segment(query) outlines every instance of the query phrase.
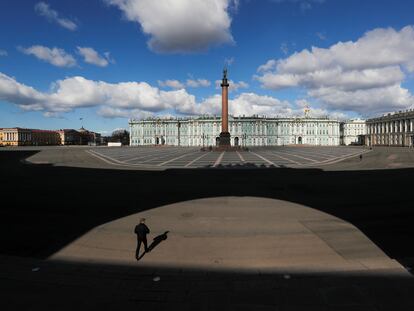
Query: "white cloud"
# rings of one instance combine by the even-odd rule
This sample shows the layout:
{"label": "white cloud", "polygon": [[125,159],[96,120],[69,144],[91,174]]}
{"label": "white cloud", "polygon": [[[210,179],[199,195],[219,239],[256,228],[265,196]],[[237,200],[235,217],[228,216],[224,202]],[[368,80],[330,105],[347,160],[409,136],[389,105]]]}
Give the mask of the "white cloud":
{"label": "white cloud", "polygon": [[[306,105],[310,107],[313,106],[305,100],[298,100],[294,105],[288,101],[283,101],[273,97],[264,95],[260,95],[253,93],[242,93],[229,101],[229,113],[234,116],[249,116],[256,115],[272,117],[295,117],[304,116],[304,108]],[[198,113],[201,114],[208,114],[221,115],[221,95],[215,95],[206,99],[199,104]],[[331,112],[325,109],[317,108],[311,108],[310,113],[311,117],[324,117],[328,116],[337,119],[346,119],[346,114],[339,112]]]}
{"label": "white cloud", "polygon": [[256,114],[256,115],[279,116],[283,115],[284,116],[290,115],[292,111],[290,103],[286,101],[281,101],[275,98],[268,96],[262,96],[252,93],[243,93],[239,95],[239,96],[232,100],[230,100],[229,107],[229,112],[234,115],[245,115],[250,116]]}
{"label": "white cloud", "polygon": [[70,111],[77,108],[86,107],[108,107],[115,111],[126,110],[137,111],[156,112],[171,109],[179,113],[195,113],[195,97],[187,93],[184,89],[171,91],[163,91],[144,82],[131,82],[109,83],[98,81],[89,80],[79,76],[67,78],[53,83],[53,87],[50,93],[39,92],[33,88],[20,83],[13,78],[1,73],[0,74],[0,100],[15,104],[23,110],[27,111],[32,110],[53,113],[61,113]]}
{"label": "white cloud", "polygon": [[102,67],[106,67],[109,63],[111,61],[109,52],[104,53],[104,56],[100,56],[97,51],[90,47],[81,47],[77,46],[78,53],[82,56],[83,56],[85,62],[88,63],[96,65]]}
{"label": "white cloud", "polygon": [[149,117],[153,114],[152,113],[143,111],[139,109],[132,109],[128,110],[126,109],[114,108],[106,106],[104,106],[99,109],[97,113],[101,116],[107,118],[130,118],[141,119]]}
{"label": "white cloud", "polygon": [[42,105],[37,104],[45,100],[45,96],[41,93],[32,88],[19,83],[14,79],[0,72],[0,100],[1,100],[15,104],[23,108],[26,106],[30,106],[34,109],[31,110],[42,110]]}
{"label": "white cloud", "polygon": [[48,4],[44,2],[40,2],[35,5],[35,9],[36,13],[47,18],[50,22],[54,22],[61,26],[62,27],[72,31],[76,30],[78,27],[76,23],[69,19],[60,17],[59,16],[58,12],[50,8]]}
{"label": "white cloud", "polygon": [[0,56],[8,56],[8,54],[6,50],[0,49]]}
{"label": "white cloud", "polygon": [[277,64],[277,60],[272,59],[270,60],[269,60],[264,64],[258,67],[258,72],[264,72],[269,71],[275,69]]}
{"label": "white cloud", "polygon": [[205,79],[187,79],[186,84],[189,87],[195,88],[202,87],[207,87],[211,85],[210,81],[209,81]]}
{"label": "white cloud", "polygon": [[179,81],[177,80],[167,80],[163,81],[159,80],[158,83],[160,87],[167,87],[175,89],[180,89],[185,88],[185,85]]}
{"label": "white cloud", "polygon": [[[221,111],[221,95],[217,94],[197,102],[194,95],[187,93],[185,89],[164,91],[152,86],[145,82],[127,82],[111,83],[89,80],[79,76],[59,80],[54,83],[50,92],[41,92],[31,87],[27,86],[0,72],[0,100],[14,104],[24,111],[40,111],[47,117],[59,117],[64,113],[72,111],[78,108],[89,107],[96,107],[98,115],[108,118],[120,117],[125,118],[143,118],[152,115],[185,115],[214,114],[219,115]],[[303,115],[304,101],[299,101],[294,104],[269,96],[260,95],[253,93],[242,93],[229,101],[229,110],[232,115],[241,116],[261,115],[287,117]],[[325,109],[313,109],[312,113],[316,116],[329,115]]]}
{"label": "white cloud", "polygon": [[[263,96],[252,93],[242,93],[235,98],[229,100],[229,112],[231,115],[238,116],[246,115],[247,116],[258,115],[277,116],[275,115],[284,116],[291,115],[292,113],[289,102],[285,101],[281,101],[275,98],[268,96]],[[221,95],[217,94],[202,101],[199,105],[198,114],[210,114],[221,115]]]}
{"label": "white cloud", "polygon": [[338,66],[346,70],[358,70],[370,68],[378,68],[399,65],[404,67],[410,71],[414,71],[414,28],[408,25],[399,31],[389,28],[385,29],[381,28],[368,32],[362,37],[355,42],[351,41],[347,42],[340,42],[327,49],[312,47],[311,51],[305,50],[277,62],[277,70],[284,73],[305,73],[310,71],[323,70]]}
{"label": "white cloud", "polygon": [[207,1],[203,0],[165,0],[161,1],[145,0],[104,0],[107,4],[117,6],[123,13],[127,20],[139,23],[143,32],[151,37],[147,43],[150,49],[159,52],[173,53],[182,52],[191,52],[204,50],[213,45],[233,42],[233,38],[230,32],[231,19],[228,13],[229,6],[232,2],[237,6],[238,1],[236,2],[229,0],[211,0]]}
{"label": "white cloud", "polygon": [[335,87],[347,91],[352,91],[364,89],[383,87],[398,83],[404,78],[404,74],[398,66],[391,66],[382,68],[374,69],[354,70],[344,71],[341,67],[337,67],[330,69],[313,71],[303,74],[280,74],[266,73],[261,77],[259,78],[265,88],[276,89],[280,89],[288,87],[303,86],[312,89],[322,87]]}
{"label": "white cloud", "polygon": [[47,118],[60,118],[60,117],[59,113],[55,112],[51,112],[47,111],[43,113],[43,116]]}
{"label": "white cloud", "polygon": [[177,80],[167,80],[163,81],[159,80],[157,84],[161,87],[167,87],[175,89],[182,89],[188,87],[194,88],[203,87],[207,87],[211,85],[210,81],[209,81],[205,79],[186,79],[188,80],[184,83]]}
{"label": "white cloud", "polygon": [[304,50],[284,59],[276,60],[270,60],[257,69],[261,76],[256,77],[262,84],[264,88],[277,90],[289,87],[302,87],[308,90],[308,95],[320,101],[329,109],[351,110],[369,116],[388,111],[410,108],[414,103],[413,95],[401,86],[405,78],[404,72],[414,72],[414,29],[411,25],[397,31],[391,28],[371,30],[355,42],[340,42],[326,49],[314,47],[309,50]]}
{"label": "white cloud", "polygon": [[55,47],[51,49],[44,46],[36,45],[28,48],[18,47],[18,49],[25,54],[34,56],[38,58],[55,66],[62,67],[72,67],[76,65],[76,61],[73,56],[67,53],[62,49]]}
{"label": "white cloud", "polygon": [[365,89],[350,92],[341,90],[336,88],[321,88],[309,91],[309,95],[312,97],[317,98],[328,104],[329,109],[348,110],[358,112],[365,116],[375,116],[386,112],[404,110],[414,105],[414,98],[407,89],[405,89],[398,85],[393,85],[381,88]]}

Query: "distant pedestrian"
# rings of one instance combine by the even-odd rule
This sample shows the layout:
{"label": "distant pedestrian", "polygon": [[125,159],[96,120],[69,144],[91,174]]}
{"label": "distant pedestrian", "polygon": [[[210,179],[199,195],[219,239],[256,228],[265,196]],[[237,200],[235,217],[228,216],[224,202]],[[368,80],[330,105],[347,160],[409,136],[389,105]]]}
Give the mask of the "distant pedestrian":
{"label": "distant pedestrian", "polygon": [[137,243],[136,254],[135,256],[138,261],[139,259],[139,253],[142,242],[144,245],[144,252],[149,252],[149,250],[147,244],[147,236],[150,232],[149,228],[145,225],[145,218],[140,218],[140,223],[136,226],[134,231],[137,236]]}
{"label": "distant pedestrian", "polygon": [[359,156],[360,161],[362,161],[363,156],[362,155],[361,153]]}

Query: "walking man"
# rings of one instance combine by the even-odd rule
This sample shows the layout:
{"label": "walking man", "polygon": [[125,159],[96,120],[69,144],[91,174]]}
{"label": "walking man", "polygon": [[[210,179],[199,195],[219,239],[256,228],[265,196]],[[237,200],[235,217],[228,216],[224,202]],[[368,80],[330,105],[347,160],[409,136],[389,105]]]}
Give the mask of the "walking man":
{"label": "walking man", "polygon": [[137,241],[136,256],[135,254],[136,260],[139,260],[139,253],[142,242],[144,245],[144,252],[149,252],[149,250],[147,244],[147,234],[151,232],[150,231],[149,229],[145,224],[145,218],[140,218],[140,223],[136,226],[134,231],[137,236]]}

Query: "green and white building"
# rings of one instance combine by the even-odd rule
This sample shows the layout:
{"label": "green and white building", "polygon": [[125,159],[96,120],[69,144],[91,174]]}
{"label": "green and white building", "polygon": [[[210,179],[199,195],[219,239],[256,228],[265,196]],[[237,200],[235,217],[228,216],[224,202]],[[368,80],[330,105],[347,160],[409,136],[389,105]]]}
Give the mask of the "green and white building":
{"label": "green and white building", "polygon": [[[313,118],[309,117],[295,118],[272,118],[255,116],[249,117],[229,117],[229,131],[231,135],[231,145],[236,146],[268,146],[299,145],[303,144],[310,145],[333,146],[340,145],[340,121],[327,118]],[[150,118],[139,120],[130,119],[130,146],[155,145],[192,146],[214,146],[218,144],[219,135],[221,131],[221,118],[214,116],[201,116],[192,118]]]}
{"label": "green and white building", "polygon": [[353,120],[348,120],[342,123],[341,124],[341,144],[346,145],[351,145],[355,144],[359,145],[363,144],[363,138],[366,134],[367,132],[366,125],[366,121],[361,119],[351,119]]}

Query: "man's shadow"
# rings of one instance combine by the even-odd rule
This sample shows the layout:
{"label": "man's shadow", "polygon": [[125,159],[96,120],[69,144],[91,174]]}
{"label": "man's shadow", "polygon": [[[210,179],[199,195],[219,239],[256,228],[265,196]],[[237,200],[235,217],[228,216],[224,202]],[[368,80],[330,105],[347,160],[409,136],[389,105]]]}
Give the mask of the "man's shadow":
{"label": "man's shadow", "polygon": [[[148,248],[148,251],[149,252],[156,248],[160,243],[168,238],[167,233],[168,235],[169,231],[165,231],[163,234],[159,235],[154,238],[153,237],[153,241]],[[140,260],[147,252],[144,252],[139,256],[138,260]]]}

